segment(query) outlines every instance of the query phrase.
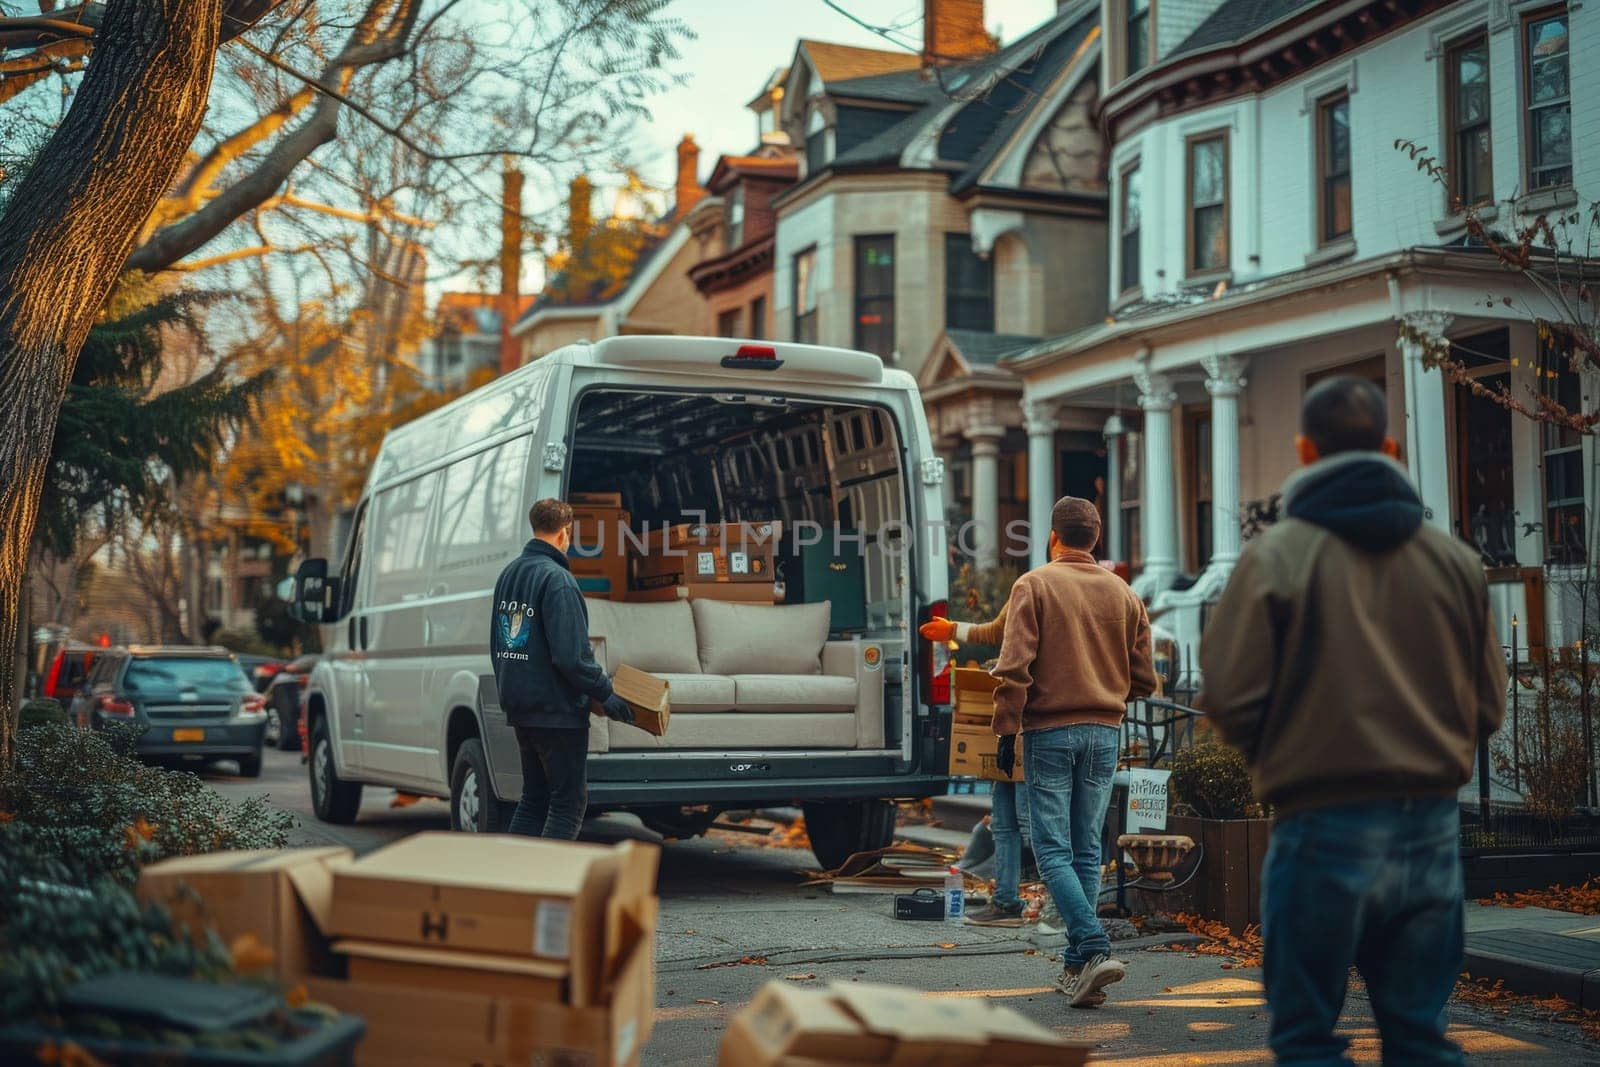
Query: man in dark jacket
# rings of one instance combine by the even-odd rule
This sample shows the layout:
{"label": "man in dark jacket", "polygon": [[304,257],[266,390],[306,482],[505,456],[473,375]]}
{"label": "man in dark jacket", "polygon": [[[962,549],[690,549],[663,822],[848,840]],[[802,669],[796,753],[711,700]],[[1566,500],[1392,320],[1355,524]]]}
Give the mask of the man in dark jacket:
{"label": "man in dark jacket", "polygon": [[1272,1014],[1270,1044],[1280,1062],[1342,1063],[1347,1040],[1334,1034],[1352,964],[1365,978],[1388,1064],[1462,1064],[1461,1051],[1445,1036],[1445,1008],[1461,967],[1465,931],[1457,791],[1470,778],[1478,742],[1499,727],[1505,710],[1506,668],[1488,604],[1485,574],[1474,549],[1424,521],[1424,508],[1396,457],[1382,392],[1369,382],[1344,377],[1319,384],[1306,395],[1298,444],[1303,467],[1283,487],[1285,519],[1256,537],[1242,555],[1202,640],[1203,708],[1227,742],[1242,750],[1251,765],[1257,798],[1275,809],[1263,889],[1264,978]]}
{"label": "man in dark jacket", "polygon": [[573,515],[570,505],[549,497],[535,502],[528,515],[535,536],[502,572],[495,586],[491,623],[491,656],[502,708],[515,732],[521,752],[523,792],[509,827],[510,833],[566,840],[576,839],[587,807],[586,762],[591,702],[598,702],[609,719],[632,723],[632,709],[614,693],[609,679],[594,657],[589,640],[587,607],[567,561]]}

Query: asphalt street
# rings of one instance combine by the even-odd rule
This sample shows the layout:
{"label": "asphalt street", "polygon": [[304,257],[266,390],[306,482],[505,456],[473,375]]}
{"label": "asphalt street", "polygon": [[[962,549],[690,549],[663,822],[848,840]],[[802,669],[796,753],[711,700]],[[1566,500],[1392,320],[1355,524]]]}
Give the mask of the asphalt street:
{"label": "asphalt street", "polygon": [[[895,921],[885,895],[835,895],[809,881],[820,872],[808,851],[769,846],[747,834],[714,831],[705,838],[663,845],[656,1026],[643,1058],[645,1065],[712,1065],[727,1018],[772,979],[815,985],[833,981],[887,982],[920,988],[932,995],[993,997],[1065,1035],[1094,1044],[1094,1062],[1188,1065],[1267,1063],[1267,1016],[1258,969],[1225,969],[1218,957],[1157,949],[1152,941],[1119,944],[1119,955],[1130,962],[1129,975],[1101,1009],[1073,1010],[1052,987],[1061,939],[1025,930],[993,930],[949,924]],[[359,821],[349,828],[323,825],[311,813],[308,781],[297,754],[269,752],[261,779],[228,778],[224,764],[208,776],[219,792],[236,797],[262,793],[300,818],[296,844],[341,843],[363,852],[411,832],[448,827],[446,807],[438,800],[391,808],[392,790],[367,789]],[[1474,1062],[1540,1065],[1600,1063],[1600,1051],[1571,1026],[1459,1005],[1452,1008],[1453,1029]],[[1366,999],[1351,995],[1342,1028],[1353,1038],[1352,1058],[1377,1063],[1377,1031]],[[627,836],[659,840],[626,816],[592,819],[585,836],[600,840]]]}

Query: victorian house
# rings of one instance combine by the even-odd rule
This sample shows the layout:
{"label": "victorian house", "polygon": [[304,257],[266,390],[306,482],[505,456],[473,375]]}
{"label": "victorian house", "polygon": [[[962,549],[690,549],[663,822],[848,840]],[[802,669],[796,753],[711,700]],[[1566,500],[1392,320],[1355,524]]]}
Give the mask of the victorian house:
{"label": "victorian house", "polygon": [[981,566],[998,561],[1005,524],[1025,517],[1029,501],[1064,487],[1091,497],[1105,466],[1101,419],[1063,420],[1030,451],[1019,379],[998,367],[1003,356],[1104,317],[1108,203],[1103,141],[1092,119],[1101,87],[1100,8],[1093,0],[1063,4],[1054,17],[1003,48],[985,30],[983,0],[927,0],[922,55],[800,42],[783,81],[777,124],[801,150],[799,181],[774,200],[777,217],[773,286],[774,337],[870,351],[919,377],[935,442],[947,460],[947,512],[980,520],[972,555]]}
{"label": "victorian house", "polygon": [[[1054,336],[1000,362],[1021,378],[1030,440],[1052,449],[1057,425],[1098,424],[1109,454],[1109,554],[1136,564],[1137,586],[1183,642],[1194,643],[1239,554],[1249,502],[1269,500],[1293,466],[1299,404],[1306,389],[1328,375],[1366,376],[1387,390],[1392,430],[1433,522],[1473,543],[1485,561],[1505,642],[1515,615],[1522,645],[1568,642],[1583,635],[1568,590],[1590,559],[1595,483],[1593,438],[1526,419],[1445,378],[1423,359],[1430,339],[1442,339],[1472,379],[1536,408],[1542,395],[1574,408],[1595,392],[1592,382],[1546,351],[1533,318],[1558,318],[1551,281],[1509,271],[1468,232],[1459,204],[1474,205],[1491,230],[1510,235],[1537,215],[1576,213],[1576,254],[1587,254],[1581,231],[1600,188],[1600,12],[1590,5],[1494,0],[1386,0],[1290,3],[1104,0],[1100,117],[1110,141],[1111,245],[1099,292],[1111,307],[1107,318]],[[1418,169],[1413,154],[1437,160],[1445,169],[1438,181]],[[1535,272],[1551,264],[1535,252]]]}

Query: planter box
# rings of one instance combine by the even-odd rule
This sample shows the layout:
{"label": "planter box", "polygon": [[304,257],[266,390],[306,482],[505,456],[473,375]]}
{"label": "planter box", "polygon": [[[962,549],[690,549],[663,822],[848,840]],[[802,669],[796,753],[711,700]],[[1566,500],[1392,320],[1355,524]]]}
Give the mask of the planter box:
{"label": "planter box", "polygon": [[1270,827],[1269,819],[1216,820],[1174,815],[1168,818],[1165,833],[1187,835],[1204,851],[1197,873],[1181,894],[1188,908],[1201,917],[1224,923],[1236,934],[1261,921],[1260,907],[1262,874]]}

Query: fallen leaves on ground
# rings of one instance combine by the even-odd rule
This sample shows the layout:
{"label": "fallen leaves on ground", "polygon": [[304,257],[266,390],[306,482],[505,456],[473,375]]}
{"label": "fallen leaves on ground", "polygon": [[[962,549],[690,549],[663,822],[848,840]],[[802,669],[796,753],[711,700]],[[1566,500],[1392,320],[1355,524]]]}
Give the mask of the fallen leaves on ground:
{"label": "fallen leaves on ground", "polygon": [[1262,942],[1259,926],[1250,925],[1239,935],[1234,935],[1227,924],[1180,912],[1175,917],[1189,932],[1207,939],[1195,945],[1181,945],[1153,946],[1156,951],[1184,952],[1194,955],[1212,955],[1226,958],[1223,969],[1232,969],[1262,966]]}
{"label": "fallen leaves on ground", "polygon": [[418,803],[424,798],[418,795],[401,792],[396,792],[390,802],[389,807],[395,809],[408,807]]}
{"label": "fallen leaves on ground", "polygon": [[1565,1023],[1577,1026],[1588,1040],[1600,1042],[1600,1011],[1580,1008],[1559,995],[1545,996],[1518,994],[1504,988],[1504,981],[1475,978],[1465,972],[1458,982],[1454,995],[1457,1000],[1497,1014],[1523,1014],[1549,1021]]}
{"label": "fallen leaves on ground", "polygon": [[763,843],[772,847],[802,849],[809,849],[811,845],[803,817],[796,819],[786,827],[775,830]]}
{"label": "fallen leaves on ground", "polygon": [[786,975],[784,980],[799,982],[813,980],[817,978],[816,973],[812,972]]}
{"label": "fallen leaves on ground", "polygon": [[956,943],[952,942],[942,942],[935,944],[937,948],[948,950],[956,948]]}
{"label": "fallen leaves on ground", "polygon": [[722,1001],[710,998],[696,998],[695,1003],[705,1005],[720,1005]]}
{"label": "fallen leaves on ground", "polygon": [[735,960],[719,961],[698,965],[697,970],[704,970],[746,965],[766,965],[769,961],[767,956],[747,955]]}
{"label": "fallen leaves on ground", "polygon": [[1491,897],[1479,900],[1481,904],[1516,908],[1539,907],[1582,914],[1600,914],[1600,878],[1591,878],[1581,884],[1574,886],[1553,885],[1547,888],[1522,891],[1511,893],[1497,892]]}

